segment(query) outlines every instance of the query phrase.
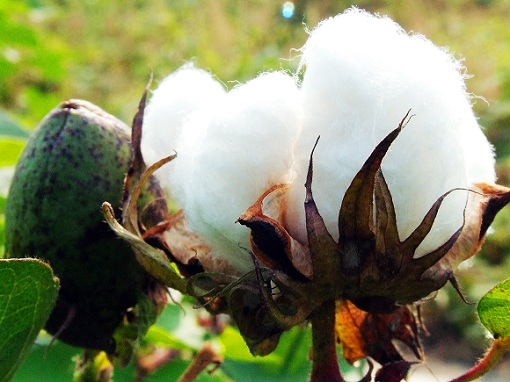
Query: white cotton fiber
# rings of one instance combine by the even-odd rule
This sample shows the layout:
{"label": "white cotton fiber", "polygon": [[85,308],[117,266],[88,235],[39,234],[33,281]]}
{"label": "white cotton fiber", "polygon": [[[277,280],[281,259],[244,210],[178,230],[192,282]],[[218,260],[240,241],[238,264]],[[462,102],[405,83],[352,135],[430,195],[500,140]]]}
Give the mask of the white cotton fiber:
{"label": "white cotton fiber", "polygon": [[[226,94],[223,86],[204,70],[196,68],[189,62],[163,80],[154,92],[146,108],[144,117],[142,143],[142,153],[147,164],[151,164],[165,157],[173,154],[174,150],[178,152],[177,142],[182,130],[183,125],[193,113],[200,109],[209,107]],[[171,164],[158,171],[158,176],[164,187],[168,187],[168,180],[171,175],[172,167]]]}
{"label": "white cotton fiber", "polygon": [[[482,132],[472,111],[470,99],[466,92],[461,64],[444,50],[438,48],[421,35],[409,35],[398,25],[388,18],[375,16],[356,9],[351,9],[342,14],[324,21],[314,30],[303,48],[301,66],[304,71],[301,89],[303,119],[303,130],[296,149],[297,177],[292,186],[288,200],[287,223],[294,235],[306,243],[303,203],[305,193],[304,184],[310,153],[317,136],[321,137],[314,156],[313,194],[327,227],[334,237],[338,237],[338,212],[345,192],[351,181],[375,147],[400,121],[410,108],[414,116],[394,143],[383,161],[382,168],[394,201],[401,240],[405,239],[415,228],[435,201],[448,190],[459,187],[467,188],[474,182],[493,182],[495,178],[493,151]],[[418,250],[417,256],[427,253],[446,241],[461,225],[467,192],[457,190],[445,199],[431,233]]]}
{"label": "white cotton fiber", "polygon": [[[290,183],[283,223],[293,236],[305,245],[307,241],[304,214],[305,182],[310,153],[317,137],[322,136],[314,155],[313,195],[328,229],[334,237],[338,237],[338,214],[345,191],[375,147],[402,119],[410,109],[413,116],[383,159],[382,168],[395,205],[400,239],[404,240],[416,228],[432,205],[442,195],[453,188],[467,188],[478,182],[494,183],[495,179],[493,150],[480,128],[472,110],[470,97],[466,92],[462,65],[445,50],[435,46],[423,36],[408,34],[392,20],[355,9],[351,9],[342,14],[324,21],[312,32],[302,51],[300,69],[303,79],[298,89],[294,78],[283,72],[266,73],[228,92],[206,72],[188,64],[164,80],[153,94],[146,111],[142,149],[148,164],[177,151],[178,157],[158,172],[166,171],[160,178],[181,207],[191,227],[212,250],[210,256],[200,260],[207,271],[217,271],[240,275],[253,267],[246,249],[250,248],[249,229],[236,223],[237,218],[274,184]],[[415,255],[424,255],[444,243],[462,224],[468,191],[454,191],[445,199],[431,232]]]}
{"label": "white cotton fiber", "polygon": [[298,90],[292,77],[282,72],[265,73],[245,84],[236,87],[218,102],[213,109],[195,113],[184,126],[177,159],[172,163],[175,167],[170,182],[172,193],[183,210],[193,230],[200,235],[211,248],[214,256],[222,256],[228,264],[230,272],[240,274],[252,268],[252,262],[246,250],[250,248],[249,229],[235,223],[238,217],[257,200],[260,195],[273,185],[288,182],[292,176],[293,146],[298,136],[301,118],[298,99]]}

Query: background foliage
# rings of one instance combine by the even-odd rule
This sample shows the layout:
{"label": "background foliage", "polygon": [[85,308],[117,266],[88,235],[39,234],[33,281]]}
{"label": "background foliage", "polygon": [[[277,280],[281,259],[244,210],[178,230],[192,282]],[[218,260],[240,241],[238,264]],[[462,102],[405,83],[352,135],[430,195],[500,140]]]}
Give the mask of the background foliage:
{"label": "background foliage", "polygon": [[[467,81],[468,91],[483,97],[475,100],[474,108],[497,152],[499,183],[510,186],[510,27],[510,0],[370,0],[360,1],[296,0],[294,17],[286,19],[281,16],[283,1],[263,0],[236,1],[227,0],[4,0],[0,2],[0,256],[4,250],[3,213],[10,175],[30,130],[58,103],[68,98],[79,98],[91,101],[130,124],[143,89],[152,69],[156,82],[189,60],[211,71],[229,88],[254,76],[261,71],[275,69],[295,69],[299,49],[307,38],[306,28],[311,29],[323,18],[337,14],[353,4],[371,11],[389,15],[407,29],[424,34],[438,45],[447,46],[458,57],[464,57],[464,63],[473,77]],[[147,339],[149,345],[168,345],[170,341],[180,352],[175,361],[144,381],[171,380],[183,370],[203,340],[213,338],[225,351],[226,363],[213,377],[204,376],[199,380],[220,381],[237,380],[241,372],[244,380],[281,380],[282,373],[295,381],[307,379],[308,368],[306,360],[310,341],[309,332],[296,329],[287,335],[275,355],[264,359],[252,358],[231,327],[218,338],[202,328],[200,338],[196,339],[196,316],[187,302],[187,316],[172,304]],[[446,288],[435,300],[424,307],[428,327],[431,332],[426,349],[430,355],[451,360],[473,361],[482,349],[484,332],[477,321],[475,307],[462,304],[451,288]],[[498,281],[508,277],[510,269],[510,213],[507,209],[498,215],[493,226],[495,231],[489,238],[482,253],[460,272],[461,284],[470,300],[477,300]],[[80,351],[60,343],[52,346],[43,360],[47,339],[40,337],[28,359],[15,377],[16,381],[63,381],[72,378],[71,357]],[[133,380],[134,365],[116,372],[116,381]]]}

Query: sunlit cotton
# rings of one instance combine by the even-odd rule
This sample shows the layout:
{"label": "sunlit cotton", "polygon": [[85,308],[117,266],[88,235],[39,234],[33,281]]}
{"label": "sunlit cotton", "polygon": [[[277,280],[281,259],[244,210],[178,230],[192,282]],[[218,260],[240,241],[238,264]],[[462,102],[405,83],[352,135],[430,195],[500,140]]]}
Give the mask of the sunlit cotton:
{"label": "sunlit cotton", "polygon": [[[307,242],[303,211],[304,185],[310,152],[317,137],[321,137],[314,156],[314,198],[329,230],[334,237],[338,237],[338,212],[346,189],[374,148],[388,133],[396,127],[410,109],[413,116],[393,145],[383,161],[382,170],[391,191],[395,206],[400,239],[405,239],[420,222],[434,202],[444,193],[454,188],[468,188],[474,182],[491,182],[495,180],[493,151],[480,129],[471,107],[471,99],[466,92],[462,65],[445,50],[435,46],[423,36],[406,33],[400,26],[387,17],[378,17],[357,9],[351,9],[342,14],[324,21],[312,32],[302,51],[300,70],[304,73],[301,88],[301,100],[304,119],[302,133],[295,151],[298,175],[291,188],[288,204],[287,225],[293,235],[303,242]],[[416,252],[416,256],[426,254],[443,243],[462,225],[464,208],[468,192],[456,190],[445,199],[431,232]]]}
{"label": "sunlit cotton", "polygon": [[213,251],[213,256],[223,256],[229,265],[229,272],[242,273],[253,266],[247,251],[250,247],[249,230],[235,223],[238,217],[267,189],[275,184],[288,183],[292,177],[293,146],[298,137],[302,119],[298,98],[298,90],[292,77],[282,71],[263,74],[245,84],[235,87],[211,109],[194,114],[185,125],[178,145],[180,149],[178,158],[168,165],[175,166],[173,175],[169,180],[172,191],[179,205],[183,209],[192,229],[201,236]]}

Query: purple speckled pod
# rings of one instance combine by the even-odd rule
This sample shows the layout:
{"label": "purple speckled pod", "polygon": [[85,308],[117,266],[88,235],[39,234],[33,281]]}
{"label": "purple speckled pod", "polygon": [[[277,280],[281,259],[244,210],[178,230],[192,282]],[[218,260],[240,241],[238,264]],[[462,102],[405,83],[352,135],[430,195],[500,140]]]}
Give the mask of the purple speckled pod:
{"label": "purple speckled pod", "polygon": [[[129,245],[118,239],[105,222],[101,212],[101,204],[108,200],[118,212],[122,204],[123,181],[130,164],[130,129],[123,123],[91,103],[78,100],[65,101],[46,116],[28,142],[18,163],[6,206],[6,249],[9,257],[35,257],[46,260],[60,279],[61,287],[57,303],[46,325],[48,332],[58,334],[58,338],[75,346],[104,350],[111,354],[117,352],[113,332],[129,316],[128,311],[140,302],[141,296],[156,296],[161,287],[139,266]],[[152,184],[152,192],[159,198],[161,191]],[[165,217],[152,216],[157,221]]]}

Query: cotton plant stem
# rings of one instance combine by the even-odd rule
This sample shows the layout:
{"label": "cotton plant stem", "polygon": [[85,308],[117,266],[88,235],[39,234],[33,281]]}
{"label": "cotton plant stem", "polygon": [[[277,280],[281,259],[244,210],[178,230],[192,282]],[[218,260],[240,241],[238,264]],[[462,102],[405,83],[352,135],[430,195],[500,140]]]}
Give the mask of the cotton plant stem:
{"label": "cotton plant stem", "polygon": [[335,300],[328,300],[323,303],[311,320],[312,328],[312,372],[310,382],[345,382],[340,373],[336,351],[336,344],[334,331],[335,327],[335,315],[336,309]]}
{"label": "cotton plant stem", "polygon": [[219,355],[213,348],[209,342],[205,342],[201,350],[197,354],[192,362],[177,382],[190,382],[195,381],[199,374],[203,372],[209,365],[214,364],[216,365],[216,368],[220,366],[223,361],[223,356]]}
{"label": "cotton plant stem", "polygon": [[495,339],[492,345],[486,355],[472,368],[468,371],[462,375],[450,381],[451,382],[466,382],[473,381],[479,378],[488,372],[497,365],[510,346],[510,337],[504,337]]}

